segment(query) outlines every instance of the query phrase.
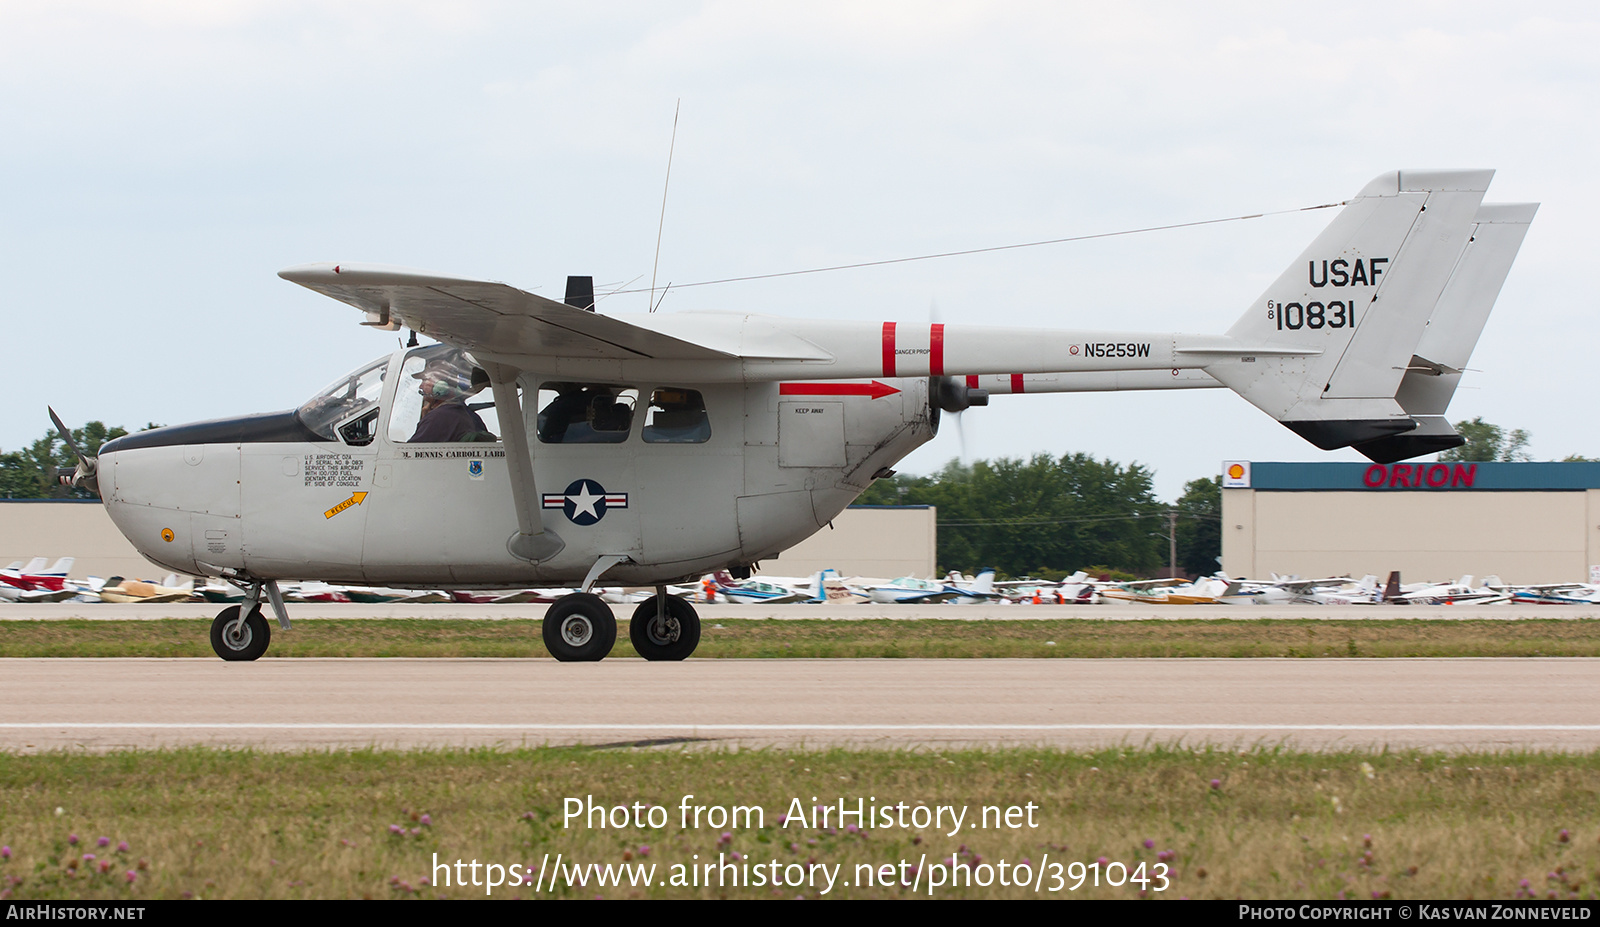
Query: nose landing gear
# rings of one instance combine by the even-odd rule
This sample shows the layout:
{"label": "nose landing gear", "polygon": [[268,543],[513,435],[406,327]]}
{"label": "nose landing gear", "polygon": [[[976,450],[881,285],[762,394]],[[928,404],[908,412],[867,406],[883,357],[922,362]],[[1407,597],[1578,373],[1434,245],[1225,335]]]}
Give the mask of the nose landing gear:
{"label": "nose landing gear", "polygon": [[270,643],[270,628],[258,605],[264,592],[281,628],[288,630],[290,625],[286,610],[275,580],[249,582],[246,586],[246,595],[242,605],[225,608],[213,621],[210,637],[214,652],[225,661],[254,661],[265,653]]}
{"label": "nose landing gear", "polygon": [[262,656],[270,645],[270,628],[259,608],[255,607],[241,620],[241,606],[231,606],[218,614],[211,627],[210,638],[215,653],[225,661],[253,661]]}

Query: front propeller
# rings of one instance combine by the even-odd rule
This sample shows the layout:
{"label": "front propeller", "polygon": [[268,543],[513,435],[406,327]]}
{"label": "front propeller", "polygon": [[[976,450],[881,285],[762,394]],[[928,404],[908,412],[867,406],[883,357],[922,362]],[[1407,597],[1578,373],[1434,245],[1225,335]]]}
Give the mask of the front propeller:
{"label": "front propeller", "polygon": [[97,479],[98,463],[97,457],[86,455],[77,446],[70,431],[53,409],[46,406],[51,418],[68,449],[78,458],[78,464],[70,477],[63,473],[60,478],[62,483],[73,488],[85,488],[99,496]]}

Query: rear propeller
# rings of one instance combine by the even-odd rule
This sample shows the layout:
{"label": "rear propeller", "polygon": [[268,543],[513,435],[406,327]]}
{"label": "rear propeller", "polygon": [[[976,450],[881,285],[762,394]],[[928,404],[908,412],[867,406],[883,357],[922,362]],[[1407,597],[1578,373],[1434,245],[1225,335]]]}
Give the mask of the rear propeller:
{"label": "rear propeller", "polygon": [[[968,385],[966,379],[947,376],[930,376],[928,382],[928,394],[930,418],[936,434],[938,429],[941,412],[949,413],[956,426],[962,463],[967,463],[968,455],[961,413],[973,406],[987,406],[989,401],[989,391]],[[930,301],[928,316],[931,324],[938,324],[940,320],[936,302]]]}
{"label": "rear propeller", "polygon": [[75,488],[85,488],[99,496],[97,480],[98,459],[85,454],[77,447],[70,431],[53,409],[46,406],[51,418],[68,449],[78,458],[78,464],[73,473],[69,476],[64,473],[58,474],[62,484]]}

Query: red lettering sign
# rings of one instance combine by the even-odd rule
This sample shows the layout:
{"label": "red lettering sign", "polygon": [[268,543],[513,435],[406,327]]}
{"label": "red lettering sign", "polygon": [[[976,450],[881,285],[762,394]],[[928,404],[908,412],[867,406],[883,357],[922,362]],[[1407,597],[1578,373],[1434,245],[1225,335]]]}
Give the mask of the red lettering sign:
{"label": "red lettering sign", "polygon": [[1474,488],[1476,473],[1476,464],[1452,464],[1435,463],[1431,465],[1425,464],[1397,464],[1391,465],[1373,464],[1364,471],[1362,479],[1364,485],[1369,489],[1392,488],[1447,488]]}

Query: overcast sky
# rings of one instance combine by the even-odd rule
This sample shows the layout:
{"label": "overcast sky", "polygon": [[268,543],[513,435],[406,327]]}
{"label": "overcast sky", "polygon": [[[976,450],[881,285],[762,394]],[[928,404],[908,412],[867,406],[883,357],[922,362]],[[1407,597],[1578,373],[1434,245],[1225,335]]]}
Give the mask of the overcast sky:
{"label": "overcast sky", "polygon": [[[592,274],[600,284],[649,283],[675,102],[683,101],[658,276],[681,283],[1287,209],[1346,199],[1377,174],[1400,168],[1497,168],[1488,200],[1543,202],[1449,415],[1528,429],[1536,459],[1600,455],[1596,413],[1595,217],[1599,212],[1600,8],[1591,4],[1499,3],[1177,4],[1085,3],[436,3],[18,2],[0,1],[0,268],[8,360],[19,387],[0,416],[0,448],[11,450],[44,434],[48,401],[74,426],[92,418],[131,427],[293,407],[337,375],[394,348],[396,336],[359,327],[356,311],[276,278],[277,269],[311,261],[372,261],[496,279],[559,298],[566,274]],[[661,310],[716,309],[844,319],[925,321],[934,302],[944,322],[1221,333],[1332,217],[1328,210],[1179,231],[675,292]],[[1225,390],[1183,393],[1000,397],[963,417],[971,457],[1082,453],[1151,467],[1164,499],[1226,460],[1361,460],[1352,452],[1322,453]],[[959,452],[953,428],[900,467],[925,473]],[[603,301],[601,311],[644,311],[641,294]]]}

